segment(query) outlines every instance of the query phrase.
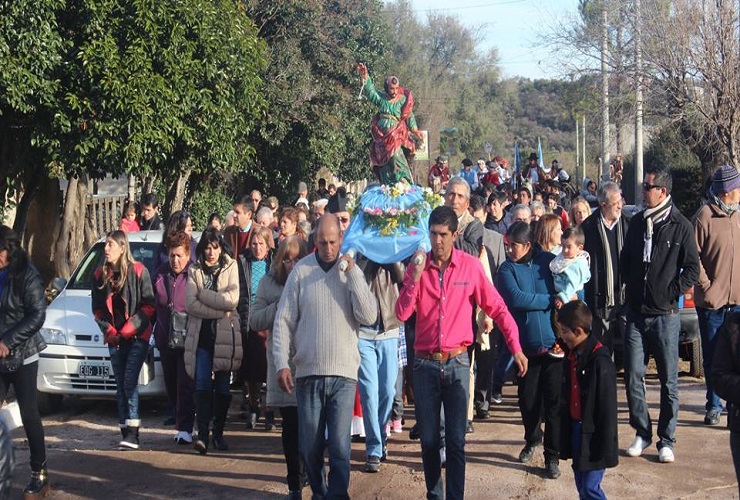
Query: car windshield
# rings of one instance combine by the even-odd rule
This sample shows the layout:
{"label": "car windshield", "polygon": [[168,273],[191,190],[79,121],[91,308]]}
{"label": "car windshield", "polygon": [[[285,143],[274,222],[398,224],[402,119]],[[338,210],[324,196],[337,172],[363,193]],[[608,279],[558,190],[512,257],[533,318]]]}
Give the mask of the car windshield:
{"label": "car windshield", "polygon": [[[94,245],[90,251],[86,254],[78,268],[71,278],[66,289],[83,290],[91,290],[93,283],[93,277],[95,270],[103,264],[104,260],[104,242],[99,242]],[[156,258],[160,244],[158,242],[131,242],[130,246],[134,260],[144,263],[149,272],[150,276],[153,276],[157,266]]]}

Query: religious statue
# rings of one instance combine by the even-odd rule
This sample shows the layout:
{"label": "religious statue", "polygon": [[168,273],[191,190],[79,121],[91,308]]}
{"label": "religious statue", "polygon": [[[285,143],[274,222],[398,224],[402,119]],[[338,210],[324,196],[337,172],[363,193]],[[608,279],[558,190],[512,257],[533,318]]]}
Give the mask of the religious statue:
{"label": "religious statue", "polygon": [[421,141],[413,111],[414,99],[411,91],[401,86],[397,77],[391,76],[386,79],[383,90],[377,90],[364,63],[359,63],[357,69],[362,81],[362,93],[379,109],[372,119],[371,132],[373,140],[370,151],[370,158],[373,171],[382,183],[390,185],[403,181],[413,183],[409,162],[413,158],[417,145]]}

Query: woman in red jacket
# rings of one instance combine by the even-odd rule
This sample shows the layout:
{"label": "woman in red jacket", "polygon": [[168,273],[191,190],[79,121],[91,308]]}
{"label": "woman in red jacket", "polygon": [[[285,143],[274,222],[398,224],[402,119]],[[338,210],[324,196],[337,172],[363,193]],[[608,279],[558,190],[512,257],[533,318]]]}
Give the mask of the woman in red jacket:
{"label": "woman in red jacket", "polygon": [[103,334],[110,351],[111,363],[116,381],[119,424],[122,435],[119,447],[126,449],[138,449],[140,424],[138,383],[139,373],[147,356],[155,311],[152,284],[148,271],[144,265],[133,260],[126,235],[123,231],[118,230],[107,234],[105,245],[105,263],[94,273],[94,284],[92,288],[92,306],[94,317]]}

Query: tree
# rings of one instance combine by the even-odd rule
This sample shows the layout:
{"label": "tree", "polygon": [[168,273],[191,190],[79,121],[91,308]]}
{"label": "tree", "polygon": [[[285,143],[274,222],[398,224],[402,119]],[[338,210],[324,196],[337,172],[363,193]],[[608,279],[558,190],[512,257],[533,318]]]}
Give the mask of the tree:
{"label": "tree", "polygon": [[[248,137],[264,110],[264,87],[260,75],[265,66],[264,45],[256,36],[256,28],[240,4],[232,0],[166,0],[154,3],[96,0],[85,2],[46,2],[39,11],[41,30],[34,24],[37,8],[33,2],[19,2],[17,8],[6,6],[2,22],[9,24],[17,38],[7,44],[5,61],[11,66],[3,74],[49,75],[50,84],[45,87],[43,77],[37,77],[38,85],[46,90],[43,101],[37,104],[19,88],[26,82],[5,78],[4,106],[38,130],[18,139],[17,163],[29,162],[54,176],[70,179],[63,219],[57,231],[55,262],[58,274],[66,277],[91,236],[85,234],[86,180],[90,178],[133,173],[140,177],[159,177],[168,188],[170,204],[175,209],[193,172],[205,180],[242,169],[255,152]],[[52,40],[47,48],[43,39],[34,46],[47,65],[38,70],[35,62],[12,56],[36,30]]]}
{"label": "tree", "polygon": [[262,76],[269,86],[265,96],[269,104],[250,140],[257,152],[249,164],[247,181],[285,199],[293,195],[297,182],[310,180],[323,165],[346,181],[370,176],[368,149],[370,141],[369,126],[372,110],[357,98],[360,83],[355,67],[358,62],[364,61],[373,69],[380,67],[387,37],[380,15],[381,2],[377,0],[334,0],[326,2],[314,0],[286,0],[278,2],[263,0],[244,1],[245,8],[259,28],[259,36],[267,45],[269,52],[268,65]]}
{"label": "tree", "polygon": [[673,0],[670,9],[658,8],[646,9],[645,32],[650,39],[645,48],[645,59],[651,66],[655,77],[651,84],[665,104],[665,117],[678,124],[684,139],[701,161],[704,176],[708,177],[718,164],[729,162],[736,166],[740,157],[740,81],[737,76],[740,70],[740,26],[735,2],[730,0],[705,1]]}

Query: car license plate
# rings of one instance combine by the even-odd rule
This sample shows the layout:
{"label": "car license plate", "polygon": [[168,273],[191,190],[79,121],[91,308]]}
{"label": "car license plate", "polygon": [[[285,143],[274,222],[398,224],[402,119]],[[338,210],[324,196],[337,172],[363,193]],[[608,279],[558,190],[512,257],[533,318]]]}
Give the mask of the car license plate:
{"label": "car license plate", "polygon": [[87,379],[105,379],[109,378],[111,368],[109,363],[102,362],[88,362],[84,363],[80,363],[78,369],[79,377]]}

